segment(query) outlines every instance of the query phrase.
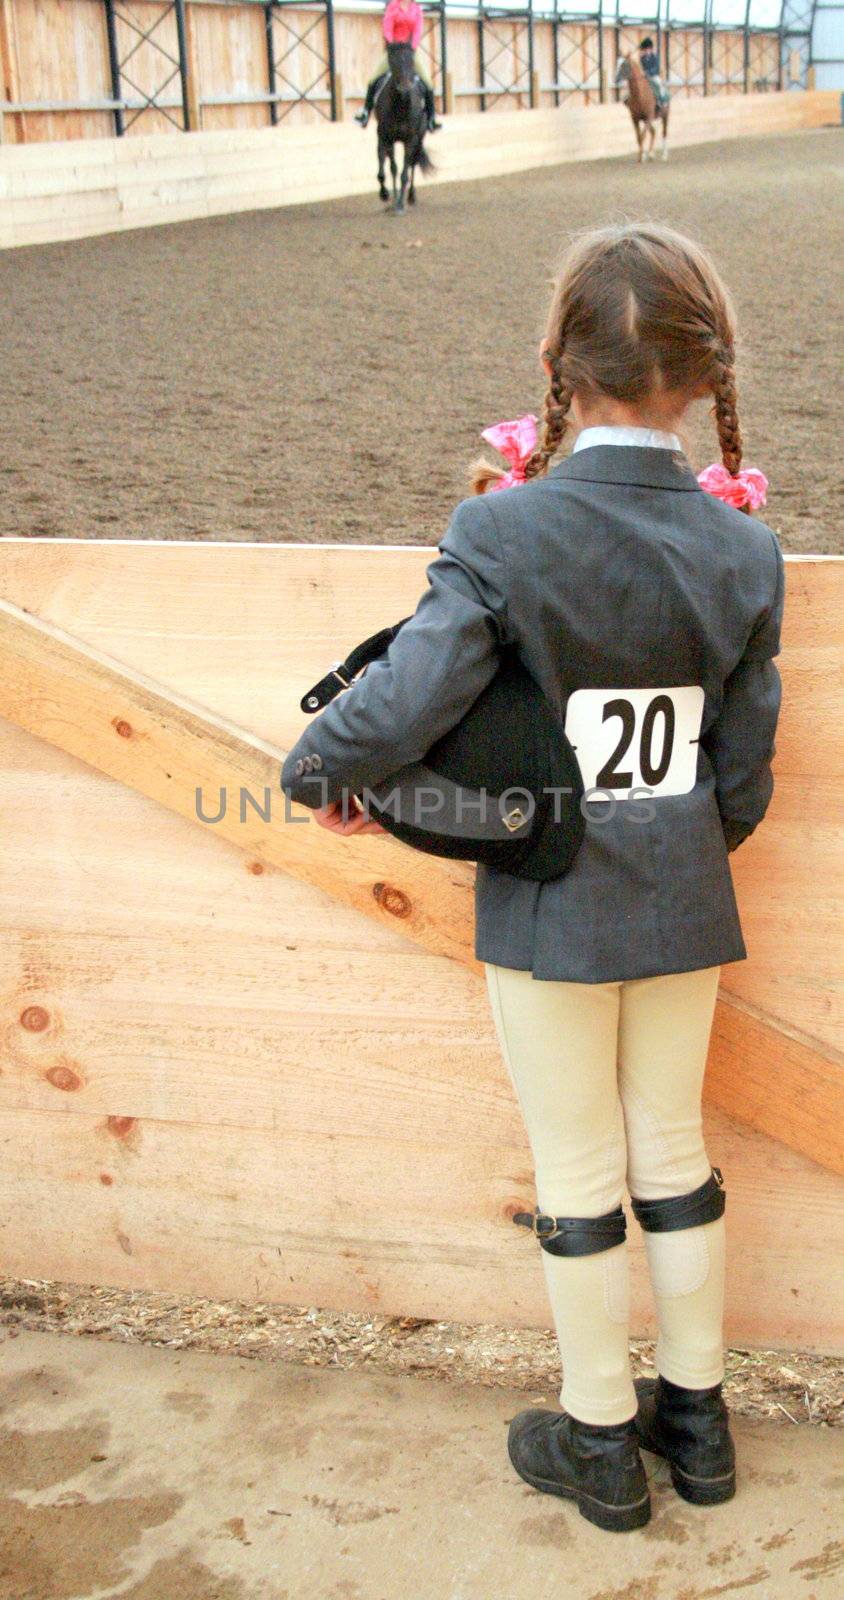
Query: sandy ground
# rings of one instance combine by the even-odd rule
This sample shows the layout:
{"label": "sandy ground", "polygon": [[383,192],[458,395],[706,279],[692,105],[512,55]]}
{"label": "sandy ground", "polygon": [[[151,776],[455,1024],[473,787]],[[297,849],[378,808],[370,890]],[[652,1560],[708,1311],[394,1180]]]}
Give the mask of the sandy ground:
{"label": "sandy ground", "polygon": [[[534,355],[544,317],[548,275],[568,231],[622,217],[654,217],[693,232],[714,250],[738,299],[744,337],[741,394],[748,463],[764,468],[773,486],[766,515],[788,551],[840,551],[841,321],[841,133],[833,129],[675,150],[667,166],[622,160],[558,167],[492,181],[421,188],[418,208],[402,220],[382,215],[376,194],[314,206],[224,217],[0,255],[0,361],[8,403],[0,409],[0,535],[149,536],[436,544],[465,483],[484,426],[541,406],[542,386]],[[713,426],[702,410],[688,446],[698,468],[716,457]]]}
{"label": "sandy ground", "polygon": [[633,1534],[605,1534],[581,1518],[574,1507],[530,1488],[516,1476],[506,1456],[506,1423],[527,1403],[556,1404],[546,1390],[530,1395],[462,1386],[436,1387],[415,1378],[260,1366],[240,1359],[23,1333],[0,1344],[0,1600],[297,1600],[560,1600],[700,1600],[736,1594],[755,1600],[829,1600],[842,1592],[840,1436],[829,1430],[735,1420],[740,1485],[735,1500],[715,1508],[691,1508],[673,1492],[665,1464],[646,1454],[653,1510],[651,1523]]}

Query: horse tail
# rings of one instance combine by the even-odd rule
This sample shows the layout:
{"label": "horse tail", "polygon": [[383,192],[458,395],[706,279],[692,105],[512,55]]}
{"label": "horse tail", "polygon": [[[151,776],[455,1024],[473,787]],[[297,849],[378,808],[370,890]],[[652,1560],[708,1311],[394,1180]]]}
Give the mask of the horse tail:
{"label": "horse tail", "polygon": [[435,165],[423,144],[419,150],[418,165],[423,173],[428,174],[436,171]]}

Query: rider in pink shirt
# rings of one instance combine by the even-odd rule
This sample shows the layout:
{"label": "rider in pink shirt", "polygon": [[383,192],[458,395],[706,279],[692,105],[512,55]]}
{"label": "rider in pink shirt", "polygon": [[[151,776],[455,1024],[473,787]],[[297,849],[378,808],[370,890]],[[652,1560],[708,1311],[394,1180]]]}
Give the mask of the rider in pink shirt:
{"label": "rider in pink shirt", "polygon": [[384,13],[382,28],[385,40],[389,43],[411,43],[414,49],[418,47],[423,32],[423,15],[421,6],[414,0],[389,0]]}
{"label": "rider in pink shirt", "polygon": [[[389,0],[382,21],[382,33],[387,44],[409,43],[416,50],[421,40],[424,21],[422,7],[416,0]],[[354,117],[362,127],[366,127],[380,89],[389,71],[388,60],[385,52],[373,77],[368,86],[363,110]],[[436,131],[441,125],[436,120],[433,88],[426,73],[418,64],[414,62],[416,74],[424,88],[429,131]]]}

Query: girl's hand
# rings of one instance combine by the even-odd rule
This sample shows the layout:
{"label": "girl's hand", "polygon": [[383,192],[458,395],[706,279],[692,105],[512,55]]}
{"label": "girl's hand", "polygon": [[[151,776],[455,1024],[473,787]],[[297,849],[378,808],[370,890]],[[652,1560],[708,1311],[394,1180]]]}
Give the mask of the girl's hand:
{"label": "girl's hand", "polygon": [[344,820],[342,802],[338,801],[326,806],[314,810],[315,819],[323,827],[334,833],[346,836],[357,834],[387,832],[380,823],[373,819],[368,819],[356,799],[352,796],[352,805],[349,809],[348,820]]}

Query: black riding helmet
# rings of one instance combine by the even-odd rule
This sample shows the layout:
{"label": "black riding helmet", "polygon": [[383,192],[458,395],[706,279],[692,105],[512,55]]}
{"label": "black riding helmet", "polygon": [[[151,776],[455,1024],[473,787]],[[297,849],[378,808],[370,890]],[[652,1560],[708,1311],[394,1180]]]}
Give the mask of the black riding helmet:
{"label": "black riding helmet", "polygon": [[650,49],[654,49],[653,41],[649,36],[640,42],[639,46],[639,50]]}
{"label": "black riding helmet", "polygon": [[[570,867],[584,837],[586,817],[581,807],[585,789],[574,749],[565,734],[563,724],[512,646],[501,647],[498,671],[461,721],[433,745],[421,760],[403,768],[367,791],[367,808],[395,838],[426,853],[482,863],[519,877],[540,881],[561,877]],[[408,617],[363,641],[302,697],[301,710],[310,713],[322,709],[387,649]]]}

